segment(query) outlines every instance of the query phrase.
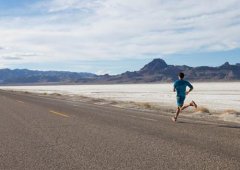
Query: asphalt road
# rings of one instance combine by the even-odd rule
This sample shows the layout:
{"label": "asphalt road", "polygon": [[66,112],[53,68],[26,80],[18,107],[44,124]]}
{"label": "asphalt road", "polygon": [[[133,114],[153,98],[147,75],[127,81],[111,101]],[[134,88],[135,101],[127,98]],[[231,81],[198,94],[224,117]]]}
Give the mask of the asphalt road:
{"label": "asphalt road", "polygon": [[147,170],[150,169],[187,169],[191,170],[212,169],[232,169],[240,170],[240,125],[219,122],[210,122],[180,118],[178,123],[173,123],[168,115],[159,113],[150,113],[123,109],[80,102],[72,102],[65,100],[46,98],[28,94],[17,94],[10,92],[0,91],[0,169],[27,169],[31,170],[44,169],[54,169],[59,170],[76,169],[125,169]]}

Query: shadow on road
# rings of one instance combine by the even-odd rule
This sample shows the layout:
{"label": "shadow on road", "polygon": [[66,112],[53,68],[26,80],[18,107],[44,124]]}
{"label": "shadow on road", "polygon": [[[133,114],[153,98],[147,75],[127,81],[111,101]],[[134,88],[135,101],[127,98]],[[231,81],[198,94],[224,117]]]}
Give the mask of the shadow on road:
{"label": "shadow on road", "polygon": [[205,123],[195,122],[191,122],[181,121],[177,121],[177,123],[186,124],[199,125],[205,125],[203,126],[210,125],[214,125],[212,124]]}
{"label": "shadow on road", "polygon": [[[215,126],[215,124],[207,123],[193,122],[179,121],[177,123],[185,124],[198,125],[211,126]],[[240,129],[240,126],[236,125],[218,125],[215,127],[229,128],[236,129]]]}
{"label": "shadow on road", "polygon": [[221,125],[217,127],[231,128],[236,129],[240,129],[240,126],[236,126],[232,125],[234,126],[230,125]]}

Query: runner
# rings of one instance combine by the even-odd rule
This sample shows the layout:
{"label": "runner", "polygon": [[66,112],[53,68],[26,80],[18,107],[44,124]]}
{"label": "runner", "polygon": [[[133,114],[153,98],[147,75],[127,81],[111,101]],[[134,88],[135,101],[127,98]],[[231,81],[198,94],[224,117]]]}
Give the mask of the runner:
{"label": "runner", "polygon": [[[176,111],[176,115],[173,117],[172,118],[173,121],[176,122],[179,114],[181,111],[189,107],[189,106],[193,106],[193,107],[197,108],[197,104],[193,101],[191,103],[187,104],[184,105],[184,101],[186,97],[186,95],[187,95],[193,90],[193,86],[187,81],[182,79],[184,79],[184,73],[180,72],[178,76],[179,78],[179,80],[175,81],[174,86],[173,92],[177,92],[177,106],[178,106]],[[187,85],[190,89],[187,92],[186,89]]]}

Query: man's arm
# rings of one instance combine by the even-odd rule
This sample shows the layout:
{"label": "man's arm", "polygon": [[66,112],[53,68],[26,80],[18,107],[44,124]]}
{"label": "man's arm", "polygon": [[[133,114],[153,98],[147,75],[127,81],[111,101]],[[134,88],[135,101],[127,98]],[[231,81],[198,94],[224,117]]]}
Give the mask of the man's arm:
{"label": "man's arm", "polygon": [[187,96],[193,89],[193,86],[188,82],[188,85],[186,85],[190,88],[186,93]]}
{"label": "man's arm", "polygon": [[173,86],[173,92],[176,92],[176,81]]}
{"label": "man's arm", "polygon": [[193,87],[189,89],[186,93],[187,96],[193,89]]}

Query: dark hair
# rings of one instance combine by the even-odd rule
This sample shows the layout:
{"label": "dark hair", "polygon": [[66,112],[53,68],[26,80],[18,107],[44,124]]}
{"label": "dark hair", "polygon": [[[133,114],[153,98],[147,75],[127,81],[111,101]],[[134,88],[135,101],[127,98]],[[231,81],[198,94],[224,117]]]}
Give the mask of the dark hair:
{"label": "dark hair", "polygon": [[180,71],[179,76],[182,80],[184,78],[184,74],[185,73],[181,72]]}

